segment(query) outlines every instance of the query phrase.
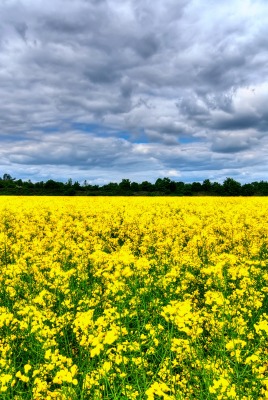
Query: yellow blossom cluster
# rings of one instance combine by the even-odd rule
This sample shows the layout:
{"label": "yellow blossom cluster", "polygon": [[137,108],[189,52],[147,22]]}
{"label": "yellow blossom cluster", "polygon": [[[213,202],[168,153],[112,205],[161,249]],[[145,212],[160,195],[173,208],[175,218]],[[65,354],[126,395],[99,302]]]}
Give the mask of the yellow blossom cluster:
{"label": "yellow blossom cluster", "polygon": [[268,399],[268,200],[264,198],[138,198],[2,197],[0,204],[0,399],[37,400],[120,399],[124,400]]}

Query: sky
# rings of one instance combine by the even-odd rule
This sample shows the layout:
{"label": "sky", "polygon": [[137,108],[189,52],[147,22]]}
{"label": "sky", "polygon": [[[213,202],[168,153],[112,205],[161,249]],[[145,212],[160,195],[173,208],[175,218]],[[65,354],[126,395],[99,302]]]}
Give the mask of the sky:
{"label": "sky", "polygon": [[14,0],[0,0],[0,176],[6,173],[18,179],[37,181],[52,179],[65,182],[69,179],[101,185],[110,182],[119,182],[123,179],[139,182],[146,180],[153,182],[158,178],[168,177],[173,180],[188,182],[209,180],[221,182],[228,176],[242,183],[268,179],[268,0]]}

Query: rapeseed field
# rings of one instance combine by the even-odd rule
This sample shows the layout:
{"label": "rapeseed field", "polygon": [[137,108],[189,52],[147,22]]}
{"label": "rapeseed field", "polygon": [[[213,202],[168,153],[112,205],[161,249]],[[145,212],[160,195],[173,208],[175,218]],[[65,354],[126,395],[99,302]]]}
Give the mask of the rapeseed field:
{"label": "rapeseed field", "polygon": [[268,399],[268,198],[84,198],[0,197],[0,398],[7,400],[32,399],[36,400],[137,399],[143,400],[210,399]]}

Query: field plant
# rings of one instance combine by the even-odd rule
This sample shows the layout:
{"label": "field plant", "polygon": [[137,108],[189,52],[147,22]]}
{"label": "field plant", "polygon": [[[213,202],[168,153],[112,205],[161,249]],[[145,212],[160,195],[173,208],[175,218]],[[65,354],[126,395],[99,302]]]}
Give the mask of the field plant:
{"label": "field plant", "polygon": [[268,399],[268,200],[264,198],[51,198],[0,197],[0,399],[9,400],[83,400],[118,399],[123,400]]}

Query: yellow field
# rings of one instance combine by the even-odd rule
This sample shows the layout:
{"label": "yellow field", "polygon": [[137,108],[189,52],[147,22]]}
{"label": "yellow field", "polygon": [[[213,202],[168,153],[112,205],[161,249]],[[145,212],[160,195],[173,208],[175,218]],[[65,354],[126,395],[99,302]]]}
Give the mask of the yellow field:
{"label": "yellow field", "polygon": [[209,399],[268,399],[268,393],[268,198],[110,198],[0,197],[0,399],[20,399],[138,399],[142,400]]}

